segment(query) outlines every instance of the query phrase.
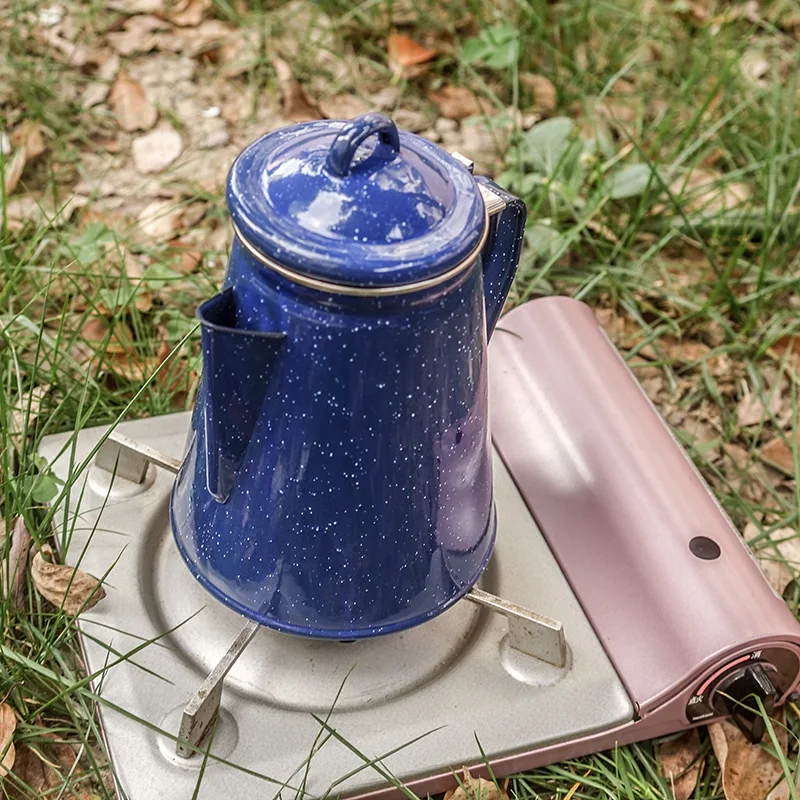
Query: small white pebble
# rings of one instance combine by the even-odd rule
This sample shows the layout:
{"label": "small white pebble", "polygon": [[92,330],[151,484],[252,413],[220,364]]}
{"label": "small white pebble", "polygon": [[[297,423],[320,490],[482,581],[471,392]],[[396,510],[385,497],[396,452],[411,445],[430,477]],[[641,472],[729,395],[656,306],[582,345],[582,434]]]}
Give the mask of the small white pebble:
{"label": "small white pebble", "polygon": [[230,138],[228,132],[223,128],[209,132],[204,138],[200,146],[204,149],[210,149],[223,146],[228,143]]}
{"label": "small white pebble", "polygon": [[45,27],[52,27],[58,24],[62,19],[64,15],[64,8],[59,5],[52,5],[42,8],[38,13],[38,20],[41,25]]}
{"label": "small white pebble", "polygon": [[220,107],[216,106],[210,106],[202,109],[201,114],[204,118],[208,118],[208,119],[217,117],[220,115],[221,111]]}

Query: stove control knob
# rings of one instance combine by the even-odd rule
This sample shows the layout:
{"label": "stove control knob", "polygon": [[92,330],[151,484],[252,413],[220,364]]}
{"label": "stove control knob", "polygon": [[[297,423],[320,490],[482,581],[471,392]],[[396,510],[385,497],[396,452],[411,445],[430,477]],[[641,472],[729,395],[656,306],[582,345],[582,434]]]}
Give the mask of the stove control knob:
{"label": "stove control knob", "polygon": [[731,717],[750,742],[755,744],[761,741],[765,731],[765,723],[754,698],[760,698],[767,715],[773,711],[776,695],[776,690],[763,666],[757,662],[735,670],[723,677],[714,688],[712,703],[716,712]]}

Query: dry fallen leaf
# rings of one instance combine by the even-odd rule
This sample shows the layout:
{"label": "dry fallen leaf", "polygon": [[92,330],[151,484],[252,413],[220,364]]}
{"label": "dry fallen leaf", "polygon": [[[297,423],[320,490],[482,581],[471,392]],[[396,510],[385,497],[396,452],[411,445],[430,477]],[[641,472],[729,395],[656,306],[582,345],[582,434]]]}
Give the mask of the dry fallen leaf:
{"label": "dry fallen leaf", "polygon": [[48,766],[34,750],[26,745],[22,745],[17,751],[13,771],[14,775],[28,788],[24,791],[13,791],[11,796],[15,798],[32,797],[44,797],[48,790],[57,785],[56,776],[52,768]]}
{"label": "dry fallen leaf", "polygon": [[181,153],[183,149],[183,142],[179,133],[168,122],[163,122],[149,133],[134,139],[132,146],[133,161],[137,170],[143,173],[159,172],[171,164]]}
{"label": "dry fallen leaf", "polygon": [[15,748],[12,740],[17,724],[16,716],[13,710],[6,702],[0,703],[0,754],[5,754],[1,756],[0,765],[0,777],[4,777],[13,768],[15,761]]}
{"label": "dry fallen leaf", "polygon": [[701,749],[701,744],[697,729],[693,728],[677,737],[666,741],[661,741],[658,745],[658,753],[663,774],[671,784],[674,800],[688,800],[694,792],[703,763],[699,756]]}
{"label": "dry fallen leaf", "polygon": [[[784,800],[789,797],[789,789],[780,762],[763,747],[750,744],[736,725],[727,719],[709,725],[708,730],[713,748],[722,770],[722,785],[726,800]],[[787,749],[787,734],[784,724],[783,710],[773,717],[773,728],[783,751]]]}
{"label": "dry fallen leaf", "polygon": [[459,120],[482,113],[484,109],[473,91],[464,86],[445,85],[438,91],[430,92],[429,97],[437,106],[441,115],[448,119]]}
{"label": "dry fallen leaf", "polygon": [[[782,408],[783,400],[781,393],[777,390],[769,392],[766,388],[762,394],[767,394],[764,398],[757,391],[752,391],[745,385],[744,392],[737,405],[737,422],[740,427],[747,427],[757,425],[768,419],[770,414],[778,417]],[[768,412],[764,402],[764,399],[768,400]]]}
{"label": "dry fallen leaf", "polygon": [[164,200],[158,199],[148,204],[141,212],[138,217],[138,228],[150,241],[161,242],[174,238],[175,233],[183,227],[183,216],[185,208],[173,200]]}
{"label": "dry fallen leaf", "polygon": [[174,24],[181,27],[192,27],[197,26],[202,22],[206,12],[210,7],[211,3],[210,0],[180,0],[170,11],[168,15],[169,20]]}
{"label": "dry fallen leaf", "polygon": [[274,58],[273,64],[280,86],[283,98],[283,110],[286,117],[293,122],[299,122],[320,119],[320,114],[311,102],[302,85],[294,78],[291,68],[287,62],[279,58]]}
{"label": "dry fallen leaf", "polygon": [[17,433],[26,433],[30,431],[39,415],[42,401],[51,389],[51,384],[44,384],[35,387],[21,395],[15,403],[11,419],[11,429]]}
{"label": "dry fallen leaf", "polygon": [[[792,437],[790,433],[785,439],[779,436],[766,443],[760,450],[760,454],[763,460],[769,464],[773,465],[784,471],[793,475],[795,471],[794,458],[791,445]],[[798,449],[800,449],[800,430],[795,436]]]}
{"label": "dry fallen leaf", "polygon": [[32,120],[26,120],[19,125],[14,131],[11,136],[11,141],[14,145],[24,147],[25,151],[26,159],[29,162],[43,153],[46,149],[42,135],[39,122]]}
{"label": "dry fallen leaf", "polygon": [[110,92],[110,103],[116,115],[120,127],[127,131],[148,130],[155,124],[158,115],[156,109],[147,99],[141,86],[134,80],[124,70],[120,70]]}
{"label": "dry fallen leaf", "polygon": [[800,355],[800,336],[796,335],[788,335],[780,338],[770,347],[768,352],[780,359],[788,356],[790,358]]}
{"label": "dry fallen leaf", "polygon": [[[781,596],[800,571],[800,539],[792,528],[780,528],[773,531],[769,534],[770,545],[759,541],[755,555],[768,581]],[[750,542],[758,536],[761,531],[754,523],[750,522],[746,525],[743,535],[746,541]]]}
{"label": "dry fallen leaf", "polygon": [[6,166],[4,183],[6,196],[10,195],[14,190],[18,184],[24,170],[27,160],[26,150],[24,146],[20,146],[16,150]]}
{"label": "dry fallen leaf", "polygon": [[507,793],[499,788],[495,783],[483,778],[474,778],[466,767],[463,767],[463,772],[458,788],[448,791],[444,796],[444,800],[509,800]]}
{"label": "dry fallen leaf", "polygon": [[[10,549],[7,560],[7,566],[3,570],[2,580],[3,586],[3,596],[9,598],[11,606],[15,608],[21,608],[24,602],[25,580],[28,554],[32,540],[31,536],[22,517],[18,517],[12,529]],[[5,584],[8,577],[8,585]]]}
{"label": "dry fallen leaf", "polygon": [[750,188],[744,183],[727,181],[722,173],[713,170],[696,168],[686,176],[682,176],[671,183],[670,190],[681,203],[683,210],[687,212],[702,212],[706,214],[713,214],[739,207],[751,197]]}
{"label": "dry fallen leaf", "polygon": [[168,30],[170,26],[158,17],[147,13],[130,17],[123,23],[123,30],[109,33],[107,39],[112,48],[121,55],[126,56],[138,53],[147,53],[158,46],[160,39],[159,31]]}
{"label": "dry fallen leaf", "polygon": [[523,73],[520,77],[520,82],[525,86],[530,89],[534,97],[536,110],[543,114],[548,115],[553,113],[557,107],[557,92],[552,82],[544,76],[530,73]]}
{"label": "dry fallen leaf", "polygon": [[46,560],[44,556],[53,557],[52,549],[47,546],[35,554],[31,569],[31,575],[35,588],[44,598],[57,607],[62,608],[67,614],[74,616],[83,610],[90,609],[105,597],[105,591],[97,578],[75,567],[53,563]]}
{"label": "dry fallen leaf", "polygon": [[133,330],[126,324],[117,320],[113,326],[113,332],[109,335],[110,322],[100,316],[90,316],[83,325],[80,332],[82,341],[97,345],[104,342],[104,352],[111,354],[128,353],[135,348]]}
{"label": "dry fallen leaf", "polygon": [[392,33],[387,38],[386,44],[389,63],[395,75],[399,77],[409,78],[419,74],[425,69],[422,65],[434,58],[438,54],[435,49],[421,46],[408,36],[403,34]]}
{"label": "dry fallen leaf", "polygon": [[329,119],[351,119],[364,114],[372,110],[372,106],[354,94],[345,93],[321,99],[319,103],[320,110],[325,117]]}
{"label": "dry fallen leaf", "polygon": [[56,28],[41,28],[36,31],[36,36],[42,43],[47,45],[53,49],[55,53],[62,61],[71,66],[80,67],[84,66],[92,60],[94,56],[84,45],[72,42],[60,36]]}
{"label": "dry fallen leaf", "polygon": [[202,262],[203,255],[201,250],[189,242],[185,242],[180,239],[173,239],[167,243],[169,248],[168,255],[173,257],[171,265],[173,269],[181,274],[187,275],[195,272]]}

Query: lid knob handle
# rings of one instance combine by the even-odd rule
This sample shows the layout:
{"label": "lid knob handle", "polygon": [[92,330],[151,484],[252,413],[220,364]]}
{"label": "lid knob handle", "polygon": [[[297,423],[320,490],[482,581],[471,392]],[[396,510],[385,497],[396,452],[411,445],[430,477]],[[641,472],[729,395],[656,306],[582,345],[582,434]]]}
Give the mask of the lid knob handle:
{"label": "lid knob handle", "polygon": [[376,113],[369,113],[351,120],[339,133],[332,144],[326,160],[326,169],[335,176],[343,177],[348,174],[352,160],[358,148],[366,138],[373,134],[377,134],[381,143],[391,146],[394,152],[399,152],[400,146],[399,134],[395,124],[392,120],[384,115]]}

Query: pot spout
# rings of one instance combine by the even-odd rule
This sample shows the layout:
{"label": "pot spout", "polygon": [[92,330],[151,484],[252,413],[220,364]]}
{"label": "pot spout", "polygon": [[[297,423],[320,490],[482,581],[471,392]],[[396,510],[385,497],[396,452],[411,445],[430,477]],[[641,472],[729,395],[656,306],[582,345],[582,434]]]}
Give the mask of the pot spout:
{"label": "pot spout", "polygon": [[221,504],[227,500],[264,405],[273,374],[286,338],[286,333],[248,330],[242,326],[235,291],[230,287],[200,306],[197,315],[202,326],[204,417],[206,452],[206,474],[208,491]]}

